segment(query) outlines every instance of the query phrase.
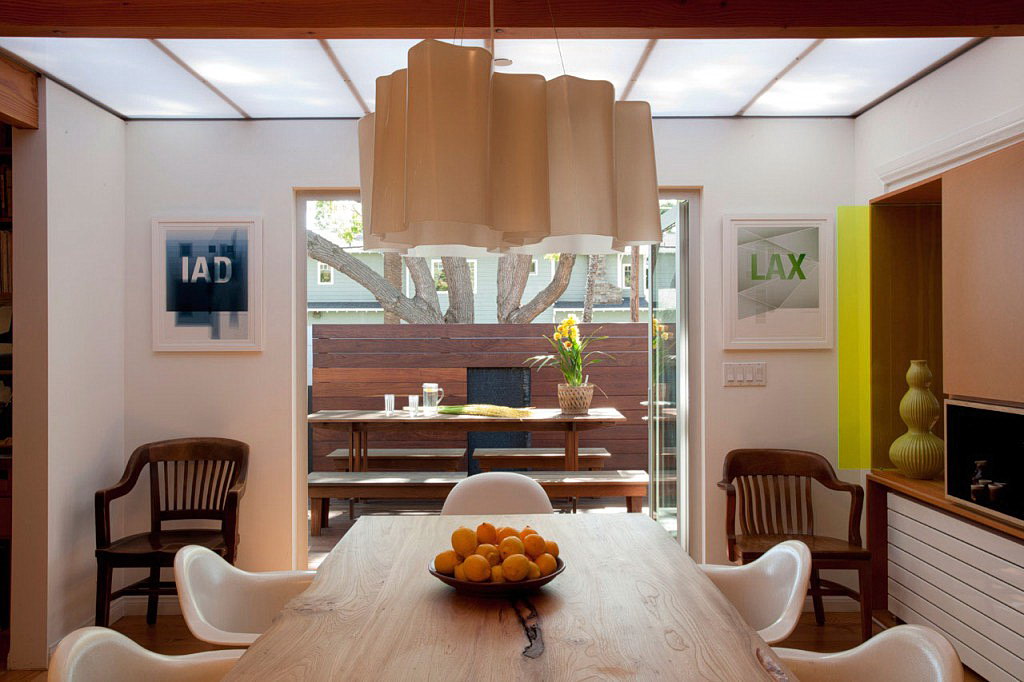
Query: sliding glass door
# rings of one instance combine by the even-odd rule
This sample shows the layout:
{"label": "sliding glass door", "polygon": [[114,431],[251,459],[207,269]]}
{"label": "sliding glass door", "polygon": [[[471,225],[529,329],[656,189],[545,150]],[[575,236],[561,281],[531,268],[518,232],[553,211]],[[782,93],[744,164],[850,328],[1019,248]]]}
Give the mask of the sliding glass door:
{"label": "sliding glass door", "polygon": [[649,293],[651,349],[649,367],[648,419],[651,486],[650,513],[667,531],[686,545],[686,504],[679,498],[685,489],[686,466],[685,453],[686,424],[680,422],[680,415],[686,415],[687,347],[686,273],[689,202],[683,200],[661,201],[663,239],[660,245],[651,247]]}

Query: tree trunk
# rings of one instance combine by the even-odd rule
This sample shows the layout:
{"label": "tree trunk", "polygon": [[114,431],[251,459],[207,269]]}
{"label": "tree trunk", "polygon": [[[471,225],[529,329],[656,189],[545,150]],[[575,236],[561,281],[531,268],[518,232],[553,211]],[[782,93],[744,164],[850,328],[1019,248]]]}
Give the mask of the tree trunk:
{"label": "tree trunk", "polygon": [[400,287],[396,287],[364,263],[328,240],[312,231],[307,230],[307,252],[310,258],[329,265],[354,280],[368,290],[381,305],[386,313],[390,312],[410,323],[436,324],[444,322],[429,267],[423,258],[405,258],[406,265],[409,269],[415,288],[415,296],[411,298],[402,294]]}
{"label": "tree trunk", "polygon": [[640,307],[640,283],[641,279],[640,264],[641,262],[639,246],[631,246],[631,270],[630,293],[630,320],[635,323],[639,321]]}
{"label": "tree trunk", "polygon": [[448,287],[449,301],[449,306],[444,318],[445,323],[452,324],[461,323],[470,324],[474,322],[474,310],[475,306],[472,282],[472,273],[466,258],[462,257],[442,257],[441,259]]}
{"label": "tree trunk", "polygon": [[[565,253],[559,255],[556,270],[550,283],[525,304],[520,303],[529,273],[531,258],[511,255],[502,256],[499,262],[498,277],[498,322],[518,324],[529,323],[558,300],[568,287],[577,254]],[[505,292],[503,284],[509,282],[509,289]]]}
{"label": "tree trunk", "polygon": [[[400,254],[386,251],[383,255],[383,271],[385,280],[393,286],[401,290],[402,286],[403,263]],[[396,313],[386,311],[384,314],[384,324],[396,324],[400,323],[401,319]]]}
{"label": "tree trunk", "polygon": [[586,286],[583,305],[582,322],[587,323],[592,322],[595,293],[595,288],[600,270],[601,262],[604,256],[596,255],[589,255],[586,282]]}

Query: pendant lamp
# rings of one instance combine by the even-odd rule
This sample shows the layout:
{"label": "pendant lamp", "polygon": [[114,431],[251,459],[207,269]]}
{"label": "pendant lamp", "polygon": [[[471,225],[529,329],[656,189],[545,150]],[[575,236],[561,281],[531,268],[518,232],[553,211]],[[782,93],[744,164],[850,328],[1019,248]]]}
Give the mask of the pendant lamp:
{"label": "pendant lamp", "polygon": [[612,83],[564,75],[547,82],[541,75],[492,73],[492,54],[486,50],[426,39],[409,49],[408,67],[377,79],[376,112],[361,120],[359,128],[361,186],[367,210],[364,216],[364,246],[369,249],[394,250],[414,255],[473,255],[485,252],[606,254],[632,245],[660,243],[661,233],[650,109],[646,102],[616,102]]}

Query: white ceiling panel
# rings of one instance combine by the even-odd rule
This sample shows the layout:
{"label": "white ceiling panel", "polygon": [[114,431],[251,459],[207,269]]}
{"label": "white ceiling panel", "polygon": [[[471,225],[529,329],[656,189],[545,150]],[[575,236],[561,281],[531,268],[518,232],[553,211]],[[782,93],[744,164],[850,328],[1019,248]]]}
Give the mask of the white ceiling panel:
{"label": "white ceiling panel", "polygon": [[760,97],[748,111],[749,115],[783,116],[804,115],[850,115],[963,45],[970,38],[928,38],[922,39],[827,39]]}
{"label": "white ceiling panel", "polygon": [[496,67],[495,72],[526,74],[539,74],[550,80],[563,74],[562,60],[566,74],[587,79],[610,81],[615,88],[617,98],[622,93],[646,46],[647,40],[601,40],[579,39],[554,41],[545,39],[515,40],[495,40],[495,58],[512,58],[512,66]]}
{"label": "white ceiling panel", "polygon": [[[375,108],[375,84],[377,78],[407,66],[407,55],[409,48],[421,41],[416,39],[332,39],[328,41],[350,79],[366,102],[372,112]],[[444,41],[481,48],[485,42],[481,40],[450,41]]]}
{"label": "white ceiling panel", "polygon": [[314,40],[192,40],[161,40],[170,50],[254,118],[287,117],[356,117],[364,115],[362,109],[318,42]]}
{"label": "white ceiling panel", "polygon": [[628,99],[649,101],[654,116],[734,116],[758,91],[814,41],[807,39],[745,40],[696,40],[659,40],[652,52],[642,73]]}
{"label": "white ceiling panel", "polygon": [[27,62],[76,88],[87,95],[128,117],[207,118],[238,118],[239,114],[208,88],[180,67],[148,40],[131,39],[53,38],[0,38],[0,47],[8,50]]}

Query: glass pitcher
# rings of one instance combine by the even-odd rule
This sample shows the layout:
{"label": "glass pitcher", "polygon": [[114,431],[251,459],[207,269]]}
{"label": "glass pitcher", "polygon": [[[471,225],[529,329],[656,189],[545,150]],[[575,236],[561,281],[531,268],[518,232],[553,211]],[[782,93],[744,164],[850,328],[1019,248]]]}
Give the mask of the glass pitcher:
{"label": "glass pitcher", "polygon": [[444,396],[444,390],[436,383],[424,383],[422,386],[422,409],[425,416],[432,416],[437,414],[439,405]]}

